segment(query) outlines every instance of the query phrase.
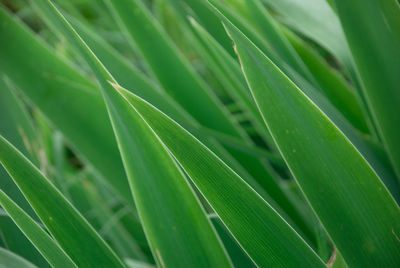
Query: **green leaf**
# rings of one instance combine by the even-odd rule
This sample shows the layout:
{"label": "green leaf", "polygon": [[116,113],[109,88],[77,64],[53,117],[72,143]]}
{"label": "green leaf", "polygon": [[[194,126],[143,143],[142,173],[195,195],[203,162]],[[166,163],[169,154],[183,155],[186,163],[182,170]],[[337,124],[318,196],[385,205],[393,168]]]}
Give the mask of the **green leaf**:
{"label": "green leaf", "polygon": [[15,90],[11,82],[5,77],[0,77],[0,121],[2,122],[0,125],[0,132],[2,135],[10,138],[22,152],[29,155],[32,160],[36,163],[39,163],[36,155],[39,146],[37,134],[28,113],[23,104],[16,94]]}
{"label": "green leaf", "polygon": [[47,233],[31,218],[0,189],[0,204],[24,233],[53,267],[77,267],[72,261],[65,253]]}
{"label": "green leaf", "polygon": [[[190,121],[191,117],[168,95],[153,81],[148,78],[144,74],[121,55],[100,36],[92,29],[74,18],[70,17],[69,20],[74,28],[90,47],[95,54],[107,67],[110,72],[114,74],[116,78],[122,86],[129,87],[129,85],[136,85],[133,89],[135,94],[137,94],[159,108],[163,111],[177,120],[182,121]],[[62,37],[62,33],[55,22],[53,17],[48,14],[45,9],[42,8],[42,1],[31,1],[32,4],[41,16],[53,30],[55,32]]]}
{"label": "green leaf", "polygon": [[[131,39],[135,42],[141,53],[157,79],[168,94],[174,98],[186,111],[202,125],[215,130],[238,137],[243,135],[224,109],[211,90],[200,77],[196,74],[194,70],[179,52],[166,34],[141,1],[137,0],[107,0],[114,11],[114,17],[120,24],[122,29],[126,31]],[[131,16],[133,11],[136,16]],[[141,24],[141,28],[136,26]]]}
{"label": "green leaf", "polygon": [[[132,205],[132,199],[128,183],[123,172],[123,168],[107,114],[105,105],[96,86],[62,59],[58,57],[5,12],[0,9],[0,15],[5,26],[0,28],[0,36],[8,40],[7,45],[0,41],[0,70],[6,72],[19,87],[43,112],[57,128],[61,130],[77,152],[81,153],[81,157],[95,167],[107,181],[114,188],[121,198]],[[253,160],[251,164],[255,163],[256,168],[251,168],[251,172],[259,172],[264,175],[256,176],[268,182],[271,175],[260,169]],[[282,192],[277,186],[276,182],[269,180],[273,187],[268,187],[269,192],[273,189],[277,189],[278,197],[282,199]],[[219,156],[226,160],[233,158],[228,154],[219,148]],[[20,47],[25,41],[30,43],[29,49]],[[234,160],[228,163],[238,171],[243,167],[236,168]],[[20,48],[26,50],[23,55],[18,52]],[[207,142],[207,137],[201,139],[209,145],[213,142]],[[173,114],[174,119],[185,117]],[[249,176],[245,178],[250,182],[252,178]],[[256,186],[253,179],[252,185]]]}
{"label": "green leaf", "polygon": [[[236,137],[241,138],[250,143],[249,139],[237,125],[233,123],[224,108],[215,97],[205,83],[197,75],[192,68],[175,47],[171,41],[143,4],[137,0],[128,0],[118,1],[110,0],[110,4],[114,10],[116,20],[119,21],[123,28],[135,42],[158,80],[163,87],[197,122],[206,127]],[[276,202],[291,216],[297,213],[287,201],[286,197],[280,188],[274,177],[266,170],[265,166],[256,159],[240,152],[228,149],[229,153],[254,177],[259,185],[266,185],[269,187],[264,187]],[[251,177],[245,177],[248,182],[259,192]],[[142,27],[135,27],[135,25],[142,25]],[[131,12],[136,12],[134,17]],[[267,197],[261,193],[265,199]],[[307,226],[303,230],[307,231]],[[306,226],[300,222],[300,225]]]}
{"label": "green leaf", "polygon": [[[158,140],[156,136],[139,115],[133,111],[131,106],[114,90],[110,92],[104,94],[107,102],[117,138],[139,214],[155,257],[159,266],[174,267],[229,267],[230,263],[206,216],[188,183],[180,172],[173,159]],[[171,241],[177,246],[172,247]]]}
{"label": "green leaf", "polygon": [[284,61],[305,78],[311,82],[316,83],[312,75],[304,63],[285,36],[280,28],[278,23],[265,7],[260,0],[247,0],[249,1],[238,2],[233,1],[228,4],[237,11],[242,16],[244,20],[252,24],[253,28],[267,41],[272,51],[279,57],[281,61]]}
{"label": "green leaf", "polygon": [[[295,227],[299,226],[302,231],[307,235],[311,242],[313,239],[313,234],[308,226],[306,222],[289,201],[285,194],[281,189],[279,184],[280,179],[271,167],[267,165],[257,165],[261,161],[253,157],[249,157],[255,154],[246,155],[242,153],[247,151],[243,151],[243,146],[238,147],[238,143],[231,143],[236,138],[201,127],[197,129],[189,127],[192,134],[200,133],[205,131],[211,133],[211,136],[216,138],[246,169],[249,172],[241,172],[232,162],[228,162],[229,157],[223,157],[219,151],[211,147],[209,143],[204,143],[204,139],[199,139],[207,146],[216,153],[225,163],[231,167],[243,178],[266,200],[278,210],[281,215],[291,223]],[[209,68],[223,80],[225,80],[226,90],[232,93],[235,98],[235,103],[243,105],[246,110],[250,112],[249,118],[253,117],[253,123],[260,133],[264,133],[264,124],[253,100],[252,100],[243,75],[238,64],[202,27],[191,19],[192,26],[202,40],[202,44],[208,51],[204,54],[209,54],[208,60],[216,63]],[[271,136],[264,135],[269,142],[268,145],[274,146]],[[255,178],[256,183],[253,183],[250,176]],[[253,146],[243,142],[241,143],[245,146]],[[262,193],[265,191],[271,196],[269,197]],[[276,205],[271,201],[276,201]],[[244,86],[243,85],[241,80],[243,80]],[[260,185],[263,189],[257,186]],[[286,213],[289,217],[283,214]]]}
{"label": "green leaf", "polygon": [[344,34],[337,16],[327,2],[328,1],[314,0],[282,0],[278,1],[272,0],[263,0],[284,16],[282,20],[288,24],[293,28],[314,40],[323,46],[338,58],[346,68],[348,71],[354,69],[350,51],[345,38]]}
{"label": "green leaf", "polygon": [[194,193],[172,157],[145,121],[134,111],[130,105],[112,86],[116,82],[101,63],[64,18],[49,1],[44,0],[42,8],[48,9],[56,19],[68,39],[82,54],[87,61],[102,87],[103,96],[106,102],[131,188],[146,235],[159,266],[174,267],[230,267],[231,263],[223,247],[205,213]]}
{"label": "green leaf", "polygon": [[0,135],[0,161],[10,175],[23,193],[25,197],[55,239],[77,266],[96,267],[123,267],[122,263],[102,239],[87,222],[50,182],[42,175],[38,169],[29,162],[20,152]]}
{"label": "green leaf", "polygon": [[256,267],[255,265],[249,257],[243,250],[239,245],[235,239],[229,232],[229,231],[215,214],[209,216],[214,226],[217,231],[219,236],[223,242],[232,260],[234,267],[242,267],[251,268]]}
{"label": "green leaf", "polygon": [[375,172],[355,147],[318,106],[314,103],[292,82],[250,41],[232,24],[227,23],[226,27],[236,45],[236,49],[241,61],[243,70],[261,113],[283,156],[295,178],[321,221],[344,258],[349,265],[357,266],[396,267],[400,262],[400,248],[394,232],[400,231],[400,210],[392,197]]}
{"label": "green leaf", "polygon": [[198,189],[207,200],[220,218],[243,248],[257,265],[262,266],[317,267],[324,267],[323,263],[307,244],[300,237],[276,212],[271,206],[267,203],[235,173],[213,153],[180,126],[158,110],[140,98],[117,86],[120,93],[124,95],[132,105],[140,114],[154,131],[158,137],[174,156],[190,177]]}
{"label": "green leaf", "polygon": [[[62,131],[75,150],[80,153],[83,158],[97,169],[103,177],[120,195],[126,202],[132,205],[133,201],[130,193],[129,187],[109,120],[104,103],[95,85],[63,58],[59,57],[39,40],[25,27],[2,8],[0,8],[0,38],[8,42],[0,42],[0,71],[5,73],[15,84],[51,121],[56,127]],[[29,43],[29,46],[22,45]]]}
{"label": "green leaf", "polygon": [[247,112],[251,113],[254,122],[257,126],[262,124],[262,119],[258,112],[258,111],[247,87],[246,82],[238,64],[219,44],[205,29],[192,18],[191,18],[190,22],[203,44],[212,59],[217,67],[212,71],[218,74],[217,75],[226,81],[226,90],[234,97],[236,102],[243,106]]}
{"label": "green leaf", "polygon": [[[0,134],[9,140],[22,152],[28,156],[36,164],[38,164],[38,160],[36,154],[39,149],[38,137],[37,136],[33,125],[25,108],[20,100],[16,95],[10,81],[4,77],[0,77]],[[4,169],[0,166],[0,187],[28,213],[32,216],[36,216],[31,208]]]}
{"label": "green leaf", "polygon": [[125,259],[125,262],[129,268],[154,268],[156,267],[147,263],[139,262],[135,260],[129,259]]}
{"label": "green leaf", "polygon": [[293,46],[301,57],[320,85],[322,90],[327,97],[349,121],[356,128],[365,133],[369,133],[368,125],[364,116],[364,113],[356,92],[339,73],[328,65],[321,56],[303,41],[294,34],[287,30],[286,34]]}
{"label": "green leaf", "polygon": [[218,18],[208,4],[203,0],[167,0],[168,4],[172,5],[176,11],[177,15],[181,18],[184,23],[188,23],[187,16],[194,16],[199,23],[212,35],[223,48],[224,50],[232,56],[234,56],[234,52],[232,47],[231,42]]}
{"label": "green leaf", "polygon": [[[375,170],[379,174],[386,185],[391,186],[390,189],[395,197],[399,200],[400,194],[400,188],[397,180],[391,169],[386,167],[382,161],[376,156],[372,150],[355,129],[327,98],[319,91],[290,68],[290,66],[286,66],[285,71],[281,71],[290,78],[302,91],[309,98],[319,107],[323,110],[326,114],[337,126],[358,149],[361,152],[368,162]],[[216,7],[220,13],[221,19],[225,21],[228,19],[234,17],[229,14],[229,10],[222,5],[218,4]],[[252,31],[248,28],[244,26],[240,20],[235,19],[235,22],[239,23],[242,29],[246,30],[245,34]],[[281,66],[275,65],[279,68],[286,65],[274,58],[270,60],[275,64],[281,63]],[[209,0],[213,3],[218,3],[216,0]],[[227,13],[230,17],[224,17]],[[262,52],[266,51],[260,48]],[[253,34],[252,37],[256,37]],[[259,43],[255,43],[256,46]]]}
{"label": "green leaf", "polygon": [[[11,141],[33,161],[38,164],[38,160],[36,154],[40,148],[37,136],[28,113],[23,104],[16,94],[15,90],[10,80],[5,77],[0,77],[0,135],[4,136]],[[50,267],[46,260],[42,256],[34,247],[15,224],[8,216],[0,216],[0,236],[9,250],[29,260],[40,267]],[[30,206],[4,168],[0,164],[0,188],[10,196],[21,207],[36,220],[38,218]]]}
{"label": "green leaf", "polygon": [[[39,267],[47,268],[51,267],[47,261],[27,238],[18,227],[7,214],[3,209],[3,215],[0,215],[0,240],[1,245],[16,254],[28,260]],[[5,169],[3,173],[6,173]],[[14,184],[13,182],[10,183]]]}
{"label": "green leaf", "polygon": [[34,268],[38,267],[34,265],[28,261],[12,252],[7,250],[3,248],[0,248],[0,268]]}
{"label": "green leaf", "polygon": [[367,102],[373,114],[373,119],[378,127],[379,134],[381,135],[393,166],[400,178],[400,119],[399,115],[400,93],[399,87],[400,83],[400,77],[398,71],[400,67],[400,37],[397,30],[400,26],[400,7],[398,1],[394,0],[380,1],[335,1],[334,3],[357,67],[365,94],[367,98]]}

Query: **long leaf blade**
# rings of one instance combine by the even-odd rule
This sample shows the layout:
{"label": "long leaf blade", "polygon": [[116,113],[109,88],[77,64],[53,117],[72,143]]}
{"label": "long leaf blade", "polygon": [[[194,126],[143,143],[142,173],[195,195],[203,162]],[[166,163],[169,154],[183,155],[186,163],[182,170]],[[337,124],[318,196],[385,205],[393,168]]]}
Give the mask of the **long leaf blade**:
{"label": "long leaf blade", "polygon": [[0,161],[10,175],[23,193],[25,197],[48,229],[60,245],[71,258],[78,266],[97,267],[123,267],[122,263],[115,254],[87,222],[50,182],[16,149],[6,140],[0,135]]}
{"label": "long leaf blade", "polygon": [[[400,77],[398,71],[400,67],[400,38],[398,32],[400,25],[400,9],[398,1],[393,0],[381,1],[335,1],[334,2],[337,9],[339,17],[343,27],[359,73],[369,106],[375,118],[373,118],[377,125],[395,170],[400,178],[400,118],[398,115],[400,111],[398,106],[400,102]],[[353,22],[356,18],[357,23]]]}
{"label": "long leaf blade", "polygon": [[191,188],[169,153],[157,139],[155,135],[142,118],[133,110],[128,102],[116,91],[110,83],[117,83],[114,79],[65,19],[49,1],[43,1],[42,8],[48,9],[54,17],[69,40],[82,54],[92,69],[101,85],[104,98],[106,102],[125,168],[143,225],[158,265],[162,267],[230,267],[231,263],[225,251],[205,213]]}
{"label": "long leaf blade", "polygon": [[52,266],[57,267],[77,267],[72,261],[65,253],[45,231],[0,189],[0,205],[3,207],[13,220],[47,260]]}
{"label": "long leaf blade", "polygon": [[2,248],[0,248],[0,267],[5,268],[35,268],[38,267],[34,265],[28,261],[12,252]]}
{"label": "long leaf blade", "polygon": [[[107,0],[114,11],[116,19],[135,42],[146,60],[152,71],[168,94],[172,97],[201,124],[209,128],[228,134],[239,137],[243,134],[239,130],[211,90],[197,74],[172,43],[170,39],[157,23],[145,6],[140,0]],[[131,16],[133,11],[136,16]],[[142,25],[142,27],[136,27],[136,25]]]}
{"label": "long leaf blade", "polygon": [[[5,42],[0,42],[0,71],[5,73],[28,98],[34,104],[47,116],[56,127],[62,131],[75,150],[80,153],[83,159],[94,166],[105,179],[127,203],[133,203],[122,165],[117,146],[113,138],[112,128],[108,118],[105,106],[100,94],[96,90],[96,86],[68,63],[44,45],[42,41],[35,38],[31,32],[5,10],[0,7],[0,35],[2,40],[9,40]],[[29,43],[29,47],[20,45]],[[86,131],[79,131],[83,126]]]}
{"label": "long leaf blade", "polygon": [[296,86],[253,44],[234,26],[228,22],[226,26],[236,45],[236,49],[242,63],[242,67],[252,92],[266,123],[290,169],[320,219],[348,264],[355,266],[373,266],[396,267],[400,262],[400,248],[393,232],[400,230],[400,210],[392,197],[375,172],[349,140],[315,104]]}
{"label": "long leaf blade", "polygon": [[323,263],[307,244],[300,237],[276,212],[273,208],[269,205],[236,174],[208,149],[189,133],[172,120],[155,108],[140,98],[117,86],[117,88],[140,114],[183,167],[199,190],[208,201],[221,219],[241,245],[258,266],[264,266],[315,267],[324,267]]}

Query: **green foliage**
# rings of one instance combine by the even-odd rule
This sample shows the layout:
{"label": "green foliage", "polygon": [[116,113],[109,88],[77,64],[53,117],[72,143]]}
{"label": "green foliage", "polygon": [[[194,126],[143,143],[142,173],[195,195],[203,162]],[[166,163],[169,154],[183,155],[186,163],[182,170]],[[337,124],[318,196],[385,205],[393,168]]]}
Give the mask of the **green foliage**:
{"label": "green foliage", "polygon": [[400,6],[396,0],[347,1],[331,0],[106,0],[100,1],[22,0],[18,1],[0,0],[0,267],[336,267],[400,267],[400,116],[400,75]]}

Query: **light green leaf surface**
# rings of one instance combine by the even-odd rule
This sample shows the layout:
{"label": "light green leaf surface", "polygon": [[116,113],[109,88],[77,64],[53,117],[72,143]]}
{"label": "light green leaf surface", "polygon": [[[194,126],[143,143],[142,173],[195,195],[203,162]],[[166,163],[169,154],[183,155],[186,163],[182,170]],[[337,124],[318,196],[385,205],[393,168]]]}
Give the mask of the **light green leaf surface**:
{"label": "light green leaf surface", "polygon": [[132,259],[126,259],[124,260],[128,267],[131,268],[154,268],[156,267],[147,263],[140,262]]}
{"label": "light green leaf surface", "polygon": [[272,0],[263,0],[284,16],[283,20],[289,24],[293,28],[303,33],[323,46],[338,58],[346,68],[348,70],[354,69],[349,48],[339,21],[336,14],[325,0],[282,0],[278,1]]}
{"label": "light green leaf surface", "polygon": [[0,268],[34,268],[38,267],[34,265],[28,261],[12,252],[7,250],[3,248],[0,248]]}
{"label": "light green leaf surface", "polygon": [[[126,177],[123,170],[123,166],[113,134],[104,103],[95,85],[63,58],[58,56],[33,35],[30,31],[14,18],[9,15],[4,9],[0,8],[0,38],[8,42],[0,42],[0,71],[5,73],[15,84],[51,121],[56,127],[62,131],[75,150],[79,152],[84,159],[91,164],[101,173],[103,177],[120,195],[127,203],[133,203]],[[29,43],[29,47],[22,45]],[[82,127],[86,131],[81,131]]]}
{"label": "light green leaf surface", "polygon": [[[16,95],[15,89],[13,89],[10,81],[5,77],[0,77],[0,134],[12,142],[18,149],[29,157],[34,163],[39,164],[36,153],[39,149],[39,142],[34,127],[24,106],[20,99]],[[23,208],[26,212],[32,216],[35,216],[31,208],[4,169],[0,166],[0,187],[5,192]]]}
{"label": "light green leaf surface", "polygon": [[[146,76],[137,68],[119,54],[117,50],[110,45],[103,39],[92,29],[71,16],[69,19],[73,27],[91,48],[95,54],[107,67],[110,72],[112,72],[121,85],[125,87],[129,87],[129,85],[136,85],[133,89],[135,94],[137,94],[159,108],[163,111],[177,120],[182,121],[190,121],[191,119],[175,101],[160,88],[158,84],[151,80]],[[41,16],[47,23],[59,36],[64,36],[54,21],[54,18],[48,14],[41,1],[32,1],[32,4]]]}
{"label": "light green leaf surface", "polygon": [[150,126],[188,174],[196,186],[209,203],[226,226],[257,265],[262,266],[315,267],[324,267],[323,263],[307,244],[300,237],[270,206],[235,173],[215,155],[189,133],[157,109],[138,97],[121,88],[116,88],[124,95]]}
{"label": "light green leaf surface", "polygon": [[[16,254],[28,260],[34,264],[40,267],[47,268],[51,267],[42,255],[38,251],[21,231],[7,214],[4,210],[1,211],[5,214],[0,216],[0,242],[1,246],[6,248]],[[5,174],[7,172],[4,170]]]}
{"label": "light green leaf surface", "polygon": [[[232,136],[244,139],[246,142],[250,142],[241,129],[235,124],[207,86],[194,71],[194,70],[174,46],[171,41],[143,4],[137,0],[129,0],[117,1],[111,0],[110,6],[114,7],[116,20],[122,25],[122,29],[126,31],[139,48],[144,57],[154,74],[168,94],[172,96],[197,122],[206,127]],[[229,153],[240,163],[245,167],[246,171],[257,180],[258,184],[269,186],[264,188],[278,204],[282,206],[287,213],[291,216],[296,214],[292,206],[288,203],[286,198],[275,179],[258,160],[241,152],[228,149]],[[299,225],[303,226],[303,230],[310,236],[310,232],[307,232],[307,226],[299,220]],[[256,188],[252,182],[250,176],[247,181]],[[135,16],[131,16],[131,12],[135,12]],[[142,27],[135,27],[135,25],[142,25]]]}
{"label": "light green leaf surface", "polygon": [[172,158],[139,114],[135,113],[127,101],[113,89],[104,94],[106,98],[128,177],[141,219],[154,255],[160,267],[229,267],[230,263],[221,245],[204,212],[186,180],[180,172]]}
{"label": "light green leaf surface", "polygon": [[368,104],[373,114],[373,118],[377,126],[398,177],[400,177],[400,119],[399,115],[400,89],[400,77],[399,73],[400,65],[400,37],[398,30],[400,27],[400,7],[398,1],[394,0],[387,0],[383,1],[333,1],[344,30],[360,76]]}
{"label": "light green leaf surface", "polygon": [[117,83],[79,36],[49,1],[46,6],[42,6],[50,11],[71,43],[80,51],[92,69],[101,85],[104,98],[106,102],[124,164],[138,211],[154,256],[159,266],[164,267],[186,267],[190,266],[205,267],[231,267],[230,261],[223,247],[200,204],[185,178],[180,172],[172,157],[145,121],[134,111],[130,105],[110,84]]}
{"label": "light green leaf surface", "polygon": [[301,57],[320,85],[320,87],[323,92],[332,103],[346,118],[355,128],[365,133],[369,133],[370,131],[366,121],[367,115],[362,111],[361,100],[359,100],[356,92],[343,77],[340,73],[328,65],[322,57],[308,45],[294,34],[288,31],[285,33],[293,46]]}
{"label": "light green leaf surface", "polygon": [[[196,74],[194,70],[179,52],[166,34],[141,1],[137,0],[108,0],[114,11],[115,18],[120,24],[122,29],[126,31],[131,39],[134,41],[157,79],[168,94],[173,98],[190,114],[196,119],[198,123],[212,129],[228,134],[239,137],[243,134],[228,116],[227,112],[201,78]],[[136,25],[141,25],[141,27],[136,27]],[[135,16],[130,15],[134,12]]]}
{"label": "light green leaf surface", "polygon": [[[5,77],[0,77],[0,135],[4,136],[11,141],[33,161],[39,163],[36,155],[40,148],[38,138],[29,116],[23,104],[16,94],[15,90],[10,80]],[[36,265],[43,267],[49,267],[48,263],[23,234],[11,219],[7,216],[0,216],[0,236],[7,248],[20,256],[29,260]],[[4,168],[0,164],[0,188],[5,192],[21,207],[31,216],[37,219],[37,217],[30,206]]]}
{"label": "light green leaf surface", "polygon": [[77,266],[96,267],[123,267],[122,263],[115,254],[87,222],[50,182],[41,174],[39,170],[5,139],[0,135],[0,161],[10,175],[23,193],[25,197],[55,239]]}
{"label": "light green leaf surface", "polygon": [[53,267],[77,267],[72,261],[65,253],[49,235],[31,218],[15,203],[0,189],[0,204],[10,216],[28,238],[36,247],[46,259]]}
{"label": "light green leaf surface", "polygon": [[[400,195],[400,188],[396,178],[391,169],[386,167],[382,161],[374,153],[370,147],[363,139],[361,136],[348,121],[338,110],[323,93],[318,90],[289,67],[284,64],[276,67],[285,67],[283,73],[289,77],[302,91],[309,98],[319,107],[323,110],[326,114],[358,149],[363,155],[369,163],[381,177],[385,184],[394,187],[390,189],[397,200]],[[229,13],[228,9],[219,3],[216,7],[220,13],[219,13],[222,20],[226,21],[232,17]],[[245,34],[251,30],[242,25],[240,20],[234,20],[241,25],[241,29],[246,29],[246,32],[242,32]],[[276,58],[270,60],[276,65]],[[213,3],[217,3],[217,0],[209,0]],[[224,17],[227,13],[230,17]],[[266,50],[259,49],[263,52]],[[256,46],[259,43],[255,43]]]}
{"label": "light green leaf surface", "polygon": [[375,172],[349,140],[315,104],[278,69],[273,63],[232,24],[227,23],[227,29],[236,45],[236,49],[241,60],[242,67],[260,111],[284,158],[293,174],[316,213],[349,266],[360,267],[372,266],[381,267],[397,267],[400,262],[400,249],[398,241],[393,233],[400,231],[400,211],[398,206]]}
{"label": "light green leaf surface", "polygon": [[188,16],[194,16],[199,23],[209,32],[228,53],[232,56],[235,54],[231,45],[231,41],[227,35],[220,21],[206,1],[202,0],[169,0],[165,2],[168,2],[177,12],[177,13],[184,22],[188,23]]}
{"label": "light green leaf surface", "polygon": [[285,62],[310,82],[314,83],[316,82],[307,67],[292,46],[283,33],[276,20],[265,7],[261,1],[262,0],[249,0],[247,1],[237,1],[227,2],[228,5],[235,9],[242,17],[246,21],[250,23],[254,30],[258,32],[268,43],[272,51],[278,56],[280,60]]}

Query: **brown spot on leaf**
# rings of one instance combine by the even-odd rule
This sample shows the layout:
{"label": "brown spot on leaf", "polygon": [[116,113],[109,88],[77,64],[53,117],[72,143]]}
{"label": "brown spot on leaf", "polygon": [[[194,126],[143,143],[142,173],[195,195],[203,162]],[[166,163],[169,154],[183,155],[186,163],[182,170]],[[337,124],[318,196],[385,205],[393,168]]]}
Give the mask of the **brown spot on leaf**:
{"label": "brown spot on leaf", "polygon": [[334,247],[332,254],[327,264],[328,267],[332,267],[336,260],[336,247]]}

